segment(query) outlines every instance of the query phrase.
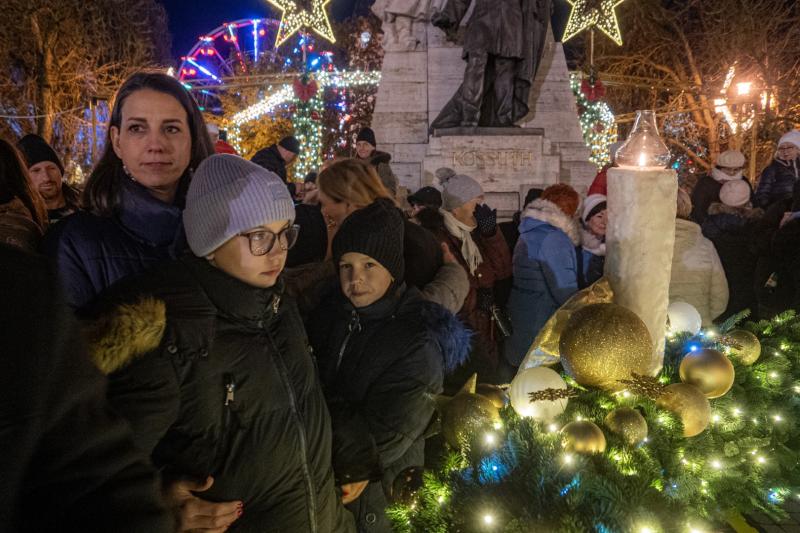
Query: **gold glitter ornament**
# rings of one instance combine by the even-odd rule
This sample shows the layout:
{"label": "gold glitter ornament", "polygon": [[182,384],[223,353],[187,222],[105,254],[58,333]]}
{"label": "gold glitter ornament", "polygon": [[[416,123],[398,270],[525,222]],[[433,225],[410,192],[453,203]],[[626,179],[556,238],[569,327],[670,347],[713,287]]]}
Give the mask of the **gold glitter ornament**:
{"label": "gold glitter ornament", "polygon": [[744,330],[734,330],[726,335],[726,338],[730,340],[735,346],[731,346],[731,356],[743,365],[750,366],[758,360],[761,354],[761,344],[758,338],[751,332]]}
{"label": "gold glitter ornament", "polygon": [[627,407],[620,407],[608,413],[604,421],[605,426],[613,433],[621,437],[627,443],[632,446],[644,441],[648,434],[648,427],[646,421],[638,410]]}
{"label": "gold glitter ornament", "polygon": [[710,399],[721,397],[729,391],[734,381],[735,375],[734,367],[728,358],[719,351],[711,349],[702,349],[685,355],[679,367],[679,374],[682,382],[696,386]]}
{"label": "gold glitter ornament", "polygon": [[503,389],[496,385],[480,383],[476,387],[476,393],[487,398],[499,409],[501,409],[506,406],[509,400],[507,392]]}
{"label": "gold glitter ornament", "polygon": [[647,327],[635,313],[624,307],[610,303],[602,303],[585,306],[573,313],[560,339],[560,348],[562,363],[566,372],[580,384],[615,391],[625,387],[618,380],[630,378],[632,373],[647,374],[652,362],[653,354],[653,347]]}
{"label": "gold glitter ornament", "polygon": [[684,428],[683,433],[685,437],[693,437],[704,431],[710,422],[711,410],[708,400],[700,390],[693,385],[682,383],[674,383],[666,386],[664,392],[656,402],[658,406],[675,414],[681,418]]}
{"label": "gold glitter ornament", "polygon": [[412,506],[417,502],[419,491],[424,486],[424,468],[420,466],[412,466],[401,471],[395,478],[392,485],[391,501],[406,506]]}
{"label": "gold glitter ornament", "polygon": [[499,411],[489,398],[475,394],[477,375],[473,375],[456,395],[451,398],[439,397],[438,403],[441,416],[441,425],[442,433],[447,443],[454,448],[461,449],[465,444],[472,448],[481,444],[486,432],[495,430],[500,423]]}
{"label": "gold glitter ornament", "polygon": [[609,282],[606,278],[602,278],[590,286],[577,292],[564,303],[547,321],[537,335],[527,353],[521,368],[526,368],[543,365],[551,365],[557,363],[560,358],[559,342],[568,322],[574,312],[586,306],[599,303],[610,303],[613,299],[613,292]]}
{"label": "gold glitter ornament", "polygon": [[583,420],[571,422],[561,429],[562,447],[569,452],[591,454],[604,452],[606,448],[606,440],[602,431],[597,425],[590,421]]}

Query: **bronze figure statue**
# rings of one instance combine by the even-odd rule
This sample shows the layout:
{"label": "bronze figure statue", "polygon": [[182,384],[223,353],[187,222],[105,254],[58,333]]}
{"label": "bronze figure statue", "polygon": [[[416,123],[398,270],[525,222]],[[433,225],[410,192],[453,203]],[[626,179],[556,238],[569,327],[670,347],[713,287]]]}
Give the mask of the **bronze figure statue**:
{"label": "bronze figure statue", "polygon": [[[512,127],[529,112],[528,97],[531,85],[539,65],[552,11],[551,0],[475,0],[474,10],[466,26],[462,56],[467,63],[462,84],[431,125],[431,129],[462,127]],[[458,28],[470,5],[470,0],[447,0],[442,10],[433,14],[431,21],[433,25],[446,31],[452,31]]]}

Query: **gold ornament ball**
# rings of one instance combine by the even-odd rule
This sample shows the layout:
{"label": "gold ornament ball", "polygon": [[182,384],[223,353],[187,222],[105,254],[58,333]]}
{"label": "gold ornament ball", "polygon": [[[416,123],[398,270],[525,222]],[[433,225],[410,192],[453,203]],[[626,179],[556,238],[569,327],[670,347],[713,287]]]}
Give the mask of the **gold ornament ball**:
{"label": "gold ornament ball", "polygon": [[442,434],[449,445],[457,449],[465,442],[469,442],[472,447],[479,441],[485,431],[494,429],[494,425],[500,422],[499,410],[490,399],[480,395],[464,392],[460,392],[451,399],[442,409]]}
{"label": "gold ornament ball", "polygon": [[646,421],[639,411],[626,407],[620,407],[608,413],[604,421],[605,426],[613,433],[619,436],[630,445],[636,445],[643,441],[648,436],[648,427]]}
{"label": "gold ornament ball", "polygon": [[501,409],[506,406],[509,400],[506,391],[499,387],[491,384],[479,383],[476,387],[476,393],[487,398],[499,409]]}
{"label": "gold ornament ball", "polygon": [[684,428],[683,433],[685,437],[693,437],[704,431],[710,422],[711,410],[707,397],[696,386],[683,383],[675,383],[667,386],[656,402],[658,406],[675,414],[681,418]]}
{"label": "gold ornament ball", "polygon": [[398,503],[407,506],[412,506],[417,502],[419,490],[424,486],[424,468],[419,466],[414,466],[403,470],[395,477],[392,486],[391,502]]}
{"label": "gold ornament ball", "polygon": [[742,348],[731,348],[731,355],[744,366],[749,366],[757,361],[761,354],[761,344],[758,338],[751,332],[744,330],[734,330],[727,335],[734,343],[740,345]]}
{"label": "gold ornament ball", "polygon": [[573,313],[562,334],[559,345],[564,370],[580,384],[615,391],[624,387],[617,380],[630,379],[632,373],[648,374],[654,354],[650,335],[646,326],[635,313],[624,307],[610,303],[600,303],[586,306]]}
{"label": "gold ornament ball", "polygon": [[603,453],[606,448],[606,440],[602,431],[597,425],[590,421],[583,420],[569,423],[561,429],[562,445],[566,451],[586,454]]}
{"label": "gold ornament ball", "polygon": [[707,398],[714,399],[722,396],[729,391],[734,381],[735,375],[734,367],[728,358],[719,351],[711,349],[703,349],[695,352],[691,352],[684,357],[679,368],[680,379],[685,383],[693,385],[700,389]]}

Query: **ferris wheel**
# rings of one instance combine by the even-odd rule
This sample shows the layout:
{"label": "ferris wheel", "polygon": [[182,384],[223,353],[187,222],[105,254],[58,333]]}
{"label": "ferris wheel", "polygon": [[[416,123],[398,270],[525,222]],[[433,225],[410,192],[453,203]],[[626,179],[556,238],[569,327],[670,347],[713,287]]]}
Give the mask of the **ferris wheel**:
{"label": "ferris wheel", "polygon": [[250,75],[255,66],[271,63],[281,70],[295,70],[303,68],[302,62],[306,61],[311,70],[333,70],[334,53],[329,49],[317,49],[318,45],[310,34],[297,34],[278,47],[276,41],[281,23],[278,19],[264,18],[262,19],[242,19],[223,24],[202,36],[186,55],[181,58],[182,62],[176,74],[179,80],[193,88],[223,85],[232,78]]}

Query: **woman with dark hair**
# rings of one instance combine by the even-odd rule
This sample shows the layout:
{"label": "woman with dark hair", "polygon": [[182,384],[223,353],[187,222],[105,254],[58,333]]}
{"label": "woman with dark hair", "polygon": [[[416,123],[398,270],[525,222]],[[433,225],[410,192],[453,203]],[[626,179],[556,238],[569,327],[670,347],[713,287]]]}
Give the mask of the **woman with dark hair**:
{"label": "woman with dark hair", "polygon": [[5,140],[0,139],[0,242],[18,247],[32,252],[36,250],[40,240],[47,226],[47,213],[42,199],[32,186],[27,171],[20,154],[16,148]]}
{"label": "woman with dark hair", "polygon": [[164,74],[140,71],[124,81],[115,98],[108,129],[105,152],[88,179],[83,198],[86,211],[74,214],[45,243],[45,252],[56,260],[68,301],[74,309],[87,304],[101,291],[122,278],[145,271],[163,260],[177,257],[186,247],[181,218],[185,195],[193,171],[201,161],[214,152],[203,118],[195,101],[177,80]]}

